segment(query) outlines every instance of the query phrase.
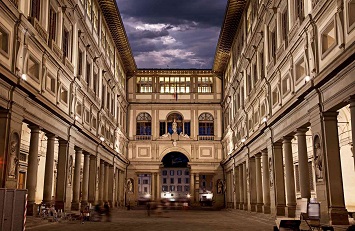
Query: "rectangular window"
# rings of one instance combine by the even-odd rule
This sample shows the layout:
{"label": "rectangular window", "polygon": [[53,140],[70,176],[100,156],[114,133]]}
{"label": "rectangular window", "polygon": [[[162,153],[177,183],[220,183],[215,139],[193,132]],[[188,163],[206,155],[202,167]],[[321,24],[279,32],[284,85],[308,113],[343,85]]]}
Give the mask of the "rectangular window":
{"label": "rectangular window", "polygon": [[305,78],[305,66],[304,59],[303,57],[296,63],[295,68],[295,78],[296,82],[297,82],[303,78],[304,76]]}
{"label": "rectangular window", "polygon": [[190,190],[189,186],[185,185],[184,187],[184,191],[187,192],[191,191]]}
{"label": "rectangular window", "polygon": [[167,178],[163,178],[163,184],[167,184]]}
{"label": "rectangular window", "polygon": [[191,136],[190,128],[191,126],[190,127],[190,122],[184,122],[184,134],[189,135],[187,136]]}
{"label": "rectangular window", "polygon": [[278,91],[276,87],[272,92],[272,105],[275,106],[279,103],[279,100]]}
{"label": "rectangular window", "polygon": [[174,176],[174,170],[170,170],[170,176]]}
{"label": "rectangular window", "polygon": [[83,73],[83,53],[79,48],[78,55],[78,75],[82,75]]}
{"label": "rectangular window", "polygon": [[185,184],[189,184],[190,180],[189,182],[190,179],[189,178],[185,178]]}
{"label": "rectangular window", "polygon": [[31,77],[37,80],[39,80],[40,69],[40,65],[38,61],[32,56],[30,56],[28,60],[28,67],[27,74]]}
{"label": "rectangular window", "polygon": [[288,12],[287,7],[286,5],[286,10],[283,12],[281,16],[282,22],[281,21],[282,25],[281,29],[282,31],[282,36],[285,43],[285,46],[287,46],[287,37],[289,29],[288,20]]}
{"label": "rectangular window", "polygon": [[97,91],[97,87],[98,83],[97,85],[98,80],[98,76],[97,73],[94,73],[93,78],[93,90],[96,96]]}
{"label": "rectangular window", "polygon": [[40,14],[41,0],[32,0],[31,3],[31,16],[32,18],[36,18],[39,22],[40,18]]}
{"label": "rectangular window", "polygon": [[167,185],[163,185],[162,187],[162,191],[165,192],[169,191],[168,190],[168,186]]}
{"label": "rectangular window", "polygon": [[152,91],[152,77],[137,77],[137,93],[151,93]]}
{"label": "rectangular window", "polygon": [[47,75],[46,88],[48,90],[53,93],[55,93],[56,89],[56,81],[55,77],[51,76],[52,75]]}
{"label": "rectangular window", "polygon": [[144,187],[144,193],[147,193],[148,191],[147,187]]}
{"label": "rectangular window", "polygon": [[87,14],[90,19],[91,19],[91,18],[92,14],[91,16],[92,8],[91,10],[92,6],[92,0],[87,0],[86,8],[87,10]]}
{"label": "rectangular window", "polygon": [[259,78],[258,77],[257,66],[255,62],[253,65],[253,83],[254,87],[255,85],[258,81]]}
{"label": "rectangular window", "polygon": [[189,93],[190,91],[191,78],[189,77],[185,77],[171,76],[169,77],[159,77],[159,85],[160,93]]}
{"label": "rectangular window", "polygon": [[348,20],[350,29],[352,29],[354,27],[355,23],[355,0],[350,0],[348,3]]}
{"label": "rectangular window", "polygon": [[63,53],[63,56],[69,58],[69,48],[70,36],[70,32],[68,30],[64,29],[63,38],[63,45],[62,49]]}
{"label": "rectangular window", "polygon": [[[102,88],[102,92],[101,101],[102,99],[101,104],[103,107],[105,104],[106,89],[106,87],[103,83]],[[122,118],[122,117],[123,116],[119,117]]]}
{"label": "rectangular window", "polygon": [[148,180],[146,178],[144,181],[143,179],[143,184],[148,184]]}
{"label": "rectangular window", "polygon": [[49,42],[54,41],[56,41],[56,37],[57,23],[57,14],[55,10],[51,7],[50,6],[49,17]]}
{"label": "rectangular window", "polygon": [[6,54],[7,56],[9,53],[9,32],[2,27],[0,23],[0,52],[2,52]]}
{"label": "rectangular window", "polygon": [[80,118],[82,115],[82,103],[78,101],[76,107],[76,113]]}
{"label": "rectangular window", "polygon": [[61,90],[61,95],[60,93],[61,97],[61,101],[66,104],[68,104],[68,90],[64,87],[62,85]]}
{"label": "rectangular window", "polygon": [[198,93],[212,93],[213,84],[213,80],[212,77],[198,77]]}
{"label": "rectangular window", "polygon": [[[170,185],[170,190],[171,192],[175,191],[175,186],[174,185]],[[172,196],[173,196],[173,195],[172,194]]]}
{"label": "rectangular window", "polygon": [[295,3],[296,8],[295,10],[296,12],[296,16],[302,21],[304,17],[304,4],[303,0],[296,0]]}
{"label": "rectangular window", "polygon": [[97,127],[97,121],[96,117],[93,116],[92,119],[92,128],[96,129]]}
{"label": "rectangular window", "polygon": [[264,70],[265,66],[263,65],[265,65],[264,62],[264,52],[260,52],[260,77],[263,78],[264,76],[265,71]]}
{"label": "rectangular window", "polygon": [[282,81],[282,95],[284,96],[290,92],[291,85],[289,84],[291,84],[289,76],[285,77]]}
{"label": "rectangular window", "polygon": [[275,60],[276,52],[276,32],[274,31],[270,31],[270,38],[269,36],[270,40],[270,59],[273,59],[273,61],[277,61]]}
{"label": "rectangular window", "polygon": [[182,181],[181,178],[178,178],[178,184],[181,184]]}
{"label": "rectangular window", "polygon": [[97,31],[98,31],[98,8],[95,2],[94,2],[92,11],[93,15],[93,22],[94,30]]}
{"label": "rectangular window", "polygon": [[170,178],[170,184],[174,184],[174,178]]}
{"label": "rectangular window", "polygon": [[322,55],[326,55],[331,49],[335,47],[336,43],[336,33],[334,20],[332,20],[331,23],[328,24],[324,30],[321,35],[322,54]]}
{"label": "rectangular window", "polygon": [[160,122],[159,125],[159,136],[164,136],[162,135],[166,134],[166,129],[165,122]]}
{"label": "rectangular window", "polygon": [[89,63],[87,63],[86,68],[86,76],[85,81],[86,81],[88,86],[90,87],[91,72],[91,64]]}

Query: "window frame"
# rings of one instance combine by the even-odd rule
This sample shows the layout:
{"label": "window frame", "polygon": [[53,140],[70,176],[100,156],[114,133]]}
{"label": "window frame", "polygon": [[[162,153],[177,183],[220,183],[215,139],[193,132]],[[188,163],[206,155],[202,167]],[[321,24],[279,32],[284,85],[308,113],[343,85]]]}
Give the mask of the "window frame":
{"label": "window frame", "polygon": [[7,51],[3,50],[2,47],[2,43],[0,49],[0,54],[1,54],[7,58],[9,58],[10,54],[10,46],[11,34],[10,30],[7,29],[6,26],[1,23],[0,22],[0,27],[2,31],[6,33],[7,37]]}
{"label": "window frame", "polygon": [[[321,59],[323,59],[337,46],[338,42],[337,30],[336,26],[336,22],[334,17],[332,17],[332,19],[328,22],[327,23],[322,29],[320,35],[320,40]],[[323,37],[326,31],[328,31],[331,25],[332,24],[333,24],[334,36],[335,34],[334,42],[328,49],[324,50],[323,45]]]}

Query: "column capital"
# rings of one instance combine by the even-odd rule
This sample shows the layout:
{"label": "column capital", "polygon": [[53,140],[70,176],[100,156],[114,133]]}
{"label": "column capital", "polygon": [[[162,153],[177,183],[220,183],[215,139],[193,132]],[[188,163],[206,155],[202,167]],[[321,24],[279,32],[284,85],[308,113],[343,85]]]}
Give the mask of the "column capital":
{"label": "column capital", "polygon": [[46,133],[45,134],[48,140],[51,139],[55,139],[56,137],[56,135],[52,133],[48,133],[50,132]]}
{"label": "column capital", "polygon": [[297,128],[296,130],[296,134],[294,135],[298,136],[301,136],[306,134],[306,132],[310,129],[306,128],[304,128],[300,127],[302,128]]}
{"label": "column capital", "polygon": [[89,156],[89,158],[91,154],[89,152],[85,151],[83,151],[83,155],[85,156]]}
{"label": "column capital", "polygon": [[353,107],[355,107],[355,95],[351,95],[353,96],[350,96],[349,100],[350,104],[350,108]]}
{"label": "column capital", "polygon": [[261,149],[261,155],[264,156],[268,156],[268,152],[267,149],[263,149],[262,151]]}
{"label": "column capital", "polygon": [[37,125],[28,125],[28,128],[31,129],[31,133],[39,133],[41,129],[42,128]]}
{"label": "column capital", "polygon": [[76,152],[83,152],[83,149],[79,147],[75,146],[74,148]]}
{"label": "column capital", "polygon": [[281,149],[282,147],[282,142],[278,141],[277,141],[272,144],[272,145],[274,149],[276,148],[277,149]]}
{"label": "column capital", "polygon": [[282,143],[291,143],[291,140],[295,137],[291,136],[284,136],[282,139]]}
{"label": "column capital", "polygon": [[258,159],[260,159],[262,155],[262,153],[258,152],[260,153],[255,154],[255,158]]}
{"label": "column capital", "polygon": [[324,121],[328,121],[337,120],[337,117],[339,113],[336,111],[326,111],[328,112],[324,112],[322,113],[323,119]]}

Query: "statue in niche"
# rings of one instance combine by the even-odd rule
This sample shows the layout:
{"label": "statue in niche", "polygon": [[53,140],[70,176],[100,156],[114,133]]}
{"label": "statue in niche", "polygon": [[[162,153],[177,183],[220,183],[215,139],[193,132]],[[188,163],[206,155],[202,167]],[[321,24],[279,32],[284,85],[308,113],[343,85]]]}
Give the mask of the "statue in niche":
{"label": "statue in niche", "polygon": [[177,133],[177,124],[175,118],[172,124],[172,129],[173,133]]}
{"label": "statue in niche", "polygon": [[127,181],[127,191],[133,193],[133,179],[129,178]]}
{"label": "statue in niche", "polygon": [[18,146],[19,142],[18,137],[17,135],[13,135],[12,139],[10,143],[10,148],[9,165],[9,169],[8,176],[11,178],[16,178],[16,172],[17,166],[19,161],[17,156]]}
{"label": "statue in niche", "polygon": [[322,158],[322,152],[319,141],[316,141],[315,144],[315,150],[314,159],[315,167],[316,179],[323,179],[323,175]]}
{"label": "statue in niche", "polygon": [[68,184],[71,185],[72,183],[72,178],[73,162],[73,157],[71,156],[69,157],[68,172]]}
{"label": "statue in niche", "polygon": [[223,184],[224,184],[222,180],[220,178],[217,183],[217,194],[222,194],[223,192],[223,186],[224,188]]}

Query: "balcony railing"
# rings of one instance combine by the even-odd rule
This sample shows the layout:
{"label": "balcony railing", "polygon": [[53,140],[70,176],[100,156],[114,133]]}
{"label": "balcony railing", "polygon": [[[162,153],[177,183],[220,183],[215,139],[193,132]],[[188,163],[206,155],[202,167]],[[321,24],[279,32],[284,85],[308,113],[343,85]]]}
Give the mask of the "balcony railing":
{"label": "balcony railing", "polygon": [[135,140],[151,140],[151,135],[136,135],[135,138]]}
{"label": "balcony railing", "polygon": [[214,135],[206,135],[200,136],[199,134],[198,139],[199,140],[209,140],[213,141],[214,139]]}

